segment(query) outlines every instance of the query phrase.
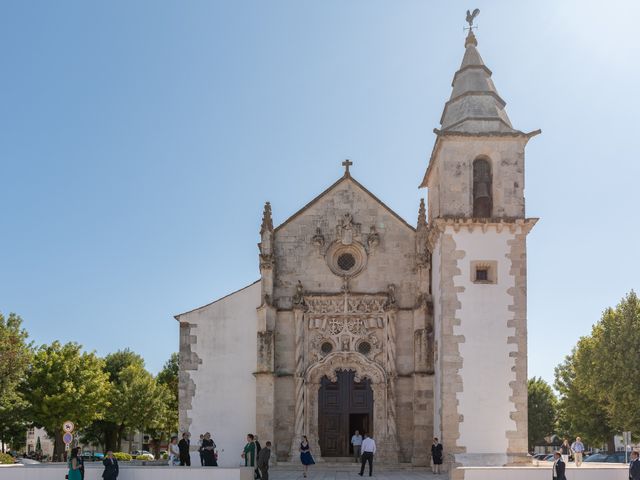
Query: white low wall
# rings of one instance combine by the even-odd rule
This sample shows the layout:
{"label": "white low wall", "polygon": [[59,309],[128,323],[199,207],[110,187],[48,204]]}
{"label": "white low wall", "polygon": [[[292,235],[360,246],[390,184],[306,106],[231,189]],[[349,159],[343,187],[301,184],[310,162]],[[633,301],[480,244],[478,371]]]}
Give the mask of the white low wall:
{"label": "white low wall", "polygon": [[[120,465],[118,480],[253,480],[253,468],[239,468],[202,467],[198,466],[186,467],[152,466],[134,466]],[[63,465],[9,465],[0,467],[0,480],[63,480],[68,469]],[[101,464],[86,463],[85,468],[85,480],[102,480],[103,468]]]}
{"label": "white low wall", "polygon": [[[550,480],[552,476],[551,463],[549,466],[515,467],[463,467],[465,480]],[[608,464],[588,465],[583,464],[583,466],[579,468],[571,466],[566,469],[566,476],[567,480],[628,480],[628,466],[624,465],[612,465]]]}

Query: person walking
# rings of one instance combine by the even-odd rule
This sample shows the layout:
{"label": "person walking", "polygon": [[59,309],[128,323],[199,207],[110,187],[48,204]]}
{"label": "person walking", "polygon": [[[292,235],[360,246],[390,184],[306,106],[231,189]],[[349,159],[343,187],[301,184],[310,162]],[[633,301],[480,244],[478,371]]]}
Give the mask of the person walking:
{"label": "person walking", "polygon": [[78,459],[78,448],[72,448],[71,451],[70,456],[68,460],[68,477],[67,475],[68,480],[81,480],[80,463]]}
{"label": "person walking", "polygon": [[561,456],[561,451],[555,451],[554,454],[554,460],[552,468],[552,476],[553,480],[566,480],[565,471],[566,465]]}
{"label": "person walking", "polygon": [[261,448],[257,458],[257,466],[260,471],[261,479],[264,480],[268,480],[268,475],[269,463],[271,452],[271,443],[272,442],[268,441],[265,443],[265,447]]}
{"label": "person walking", "polygon": [[437,437],[434,437],[433,442],[431,447],[432,465],[432,474],[439,474],[440,472],[441,466],[443,462],[443,446],[439,441]]}
{"label": "person walking", "polygon": [[180,451],[178,445],[178,441],[177,436],[172,436],[168,448],[168,454],[169,452],[168,458],[170,466],[175,466],[179,464],[180,460]]}
{"label": "person walking", "polygon": [[576,440],[572,443],[571,447],[570,447],[573,453],[576,467],[580,467],[583,459],[583,455],[585,448],[581,441],[581,437],[576,437]]}
{"label": "person walking", "polygon": [[567,438],[565,438],[560,448],[560,450],[563,462],[566,464],[569,462],[569,457],[571,450],[571,446],[570,446]]}
{"label": "person walking", "polygon": [[255,451],[254,434],[247,434],[247,442],[245,446],[241,455],[245,462],[246,467],[255,467]]}
{"label": "person walking", "polygon": [[306,435],[303,435],[301,441],[299,451],[300,449],[300,459],[303,466],[303,475],[306,479],[307,476],[309,464],[310,465],[316,464],[311,454],[309,445],[308,440]]}
{"label": "person walking", "polygon": [[364,439],[362,443],[361,450],[361,468],[358,476],[363,476],[366,462],[368,462],[369,466],[369,476],[372,476],[373,461],[374,455],[376,452],[376,445],[374,440],[366,433],[364,433]]}
{"label": "person walking", "polygon": [[351,443],[353,447],[353,450],[355,461],[358,462],[360,461],[361,451],[361,447],[363,439],[358,430],[355,430],[354,434],[351,439]]}
{"label": "person walking", "polygon": [[[119,472],[119,467],[117,459],[114,457],[113,452],[109,450],[106,454],[106,458],[103,459],[104,470],[101,477],[105,480],[116,480],[118,476]],[[177,439],[177,437],[173,437]]]}
{"label": "person walking", "polygon": [[180,466],[191,466],[190,455],[190,433],[185,431],[182,435],[182,439],[178,443],[180,463]]}
{"label": "person walking", "polygon": [[203,437],[202,444],[202,456],[204,460],[204,466],[218,466],[215,456],[215,451],[216,445],[212,438],[210,433],[206,432]]}
{"label": "person walking", "polygon": [[629,464],[629,480],[640,480],[640,458],[639,460],[640,454],[636,451],[631,452],[631,460]]}

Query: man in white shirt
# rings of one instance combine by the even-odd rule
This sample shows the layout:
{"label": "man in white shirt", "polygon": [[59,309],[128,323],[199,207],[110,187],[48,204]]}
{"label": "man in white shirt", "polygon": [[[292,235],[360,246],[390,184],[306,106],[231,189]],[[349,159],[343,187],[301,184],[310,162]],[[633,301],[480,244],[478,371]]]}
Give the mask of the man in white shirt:
{"label": "man in white shirt", "polygon": [[356,463],[360,461],[361,452],[361,448],[363,439],[358,430],[357,429],[351,439],[351,443],[353,447],[353,451]]}
{"label": "man in white shirt", "polygon": [[361,469],[359,473],[360,476],[363,476],[366,461],[369,463],[369,476],[372,477],[372,471],[373,457],[376,451],[375,441],[371,438],[365,432],[364,438],[361,449]]}

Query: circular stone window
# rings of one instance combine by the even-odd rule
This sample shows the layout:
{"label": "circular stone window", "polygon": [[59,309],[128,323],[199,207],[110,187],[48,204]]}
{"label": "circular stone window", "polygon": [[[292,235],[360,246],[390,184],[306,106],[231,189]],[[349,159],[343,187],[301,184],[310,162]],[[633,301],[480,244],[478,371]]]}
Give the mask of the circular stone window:
{"label": "circular stone window", "polygon": [[356,265],[356,261],[354,257],[351,253],[344,253],[339,256],[337,260],[337,264],[343,271],[347,272],[352,269]]}
{"label": "circular stone window", "polygon": [[367,254],[363,246],[355,242],[349,245],[345,245],[339,242],[335,242],[328,250],[326,256],[326,260],[329,267],[334,274],[345,277],[353,277],[362,271],[366,265],[367,261]]}
{"label": "circular stone window", "polygon": [[321,346],[321,350],[325,355],[331,353],[332,349],[333,351],[333,346],[331,342],[323,342]]}
{"label": "circular stone window", "polygon": [[359,353],[366,355],[370,353],[371,349],[371,344],[365,341],[360,343],[359,344],[357,348]]}

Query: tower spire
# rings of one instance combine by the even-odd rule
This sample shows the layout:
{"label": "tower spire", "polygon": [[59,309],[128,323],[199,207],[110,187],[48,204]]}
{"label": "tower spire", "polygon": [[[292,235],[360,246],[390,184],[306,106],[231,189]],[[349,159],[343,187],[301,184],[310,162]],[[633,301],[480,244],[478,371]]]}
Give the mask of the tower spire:
{"label": "tower spire", "polygon": [[272,212],[270,202],[267,201],[264,206],[262,222],[261,227],[260,234],[262,234],[266,231],[269,232],[273,231]]}
{"label": "tower spire", "polygon": [[468,33],[465,39],[465,51],[460,68],[455,74],[452,83],[453,88],[450,99],[445,105],[441,119],[441,133],[449,132],[479,134],[494,133],[523,133],[513,128],[505,109],[506,103],[499,95],[491,78],[492,72],[484,63],[477,49],[478,42],[473,30],[477,28],[472,24],[480,12],[478,8],[471,12],[467,10]]}
{"label": "tower spire", "polygon": [[417,225],[418,229],[422,228],[427,226],[426,212],[425,203],[423,198],[421,198],[419,208]]}

